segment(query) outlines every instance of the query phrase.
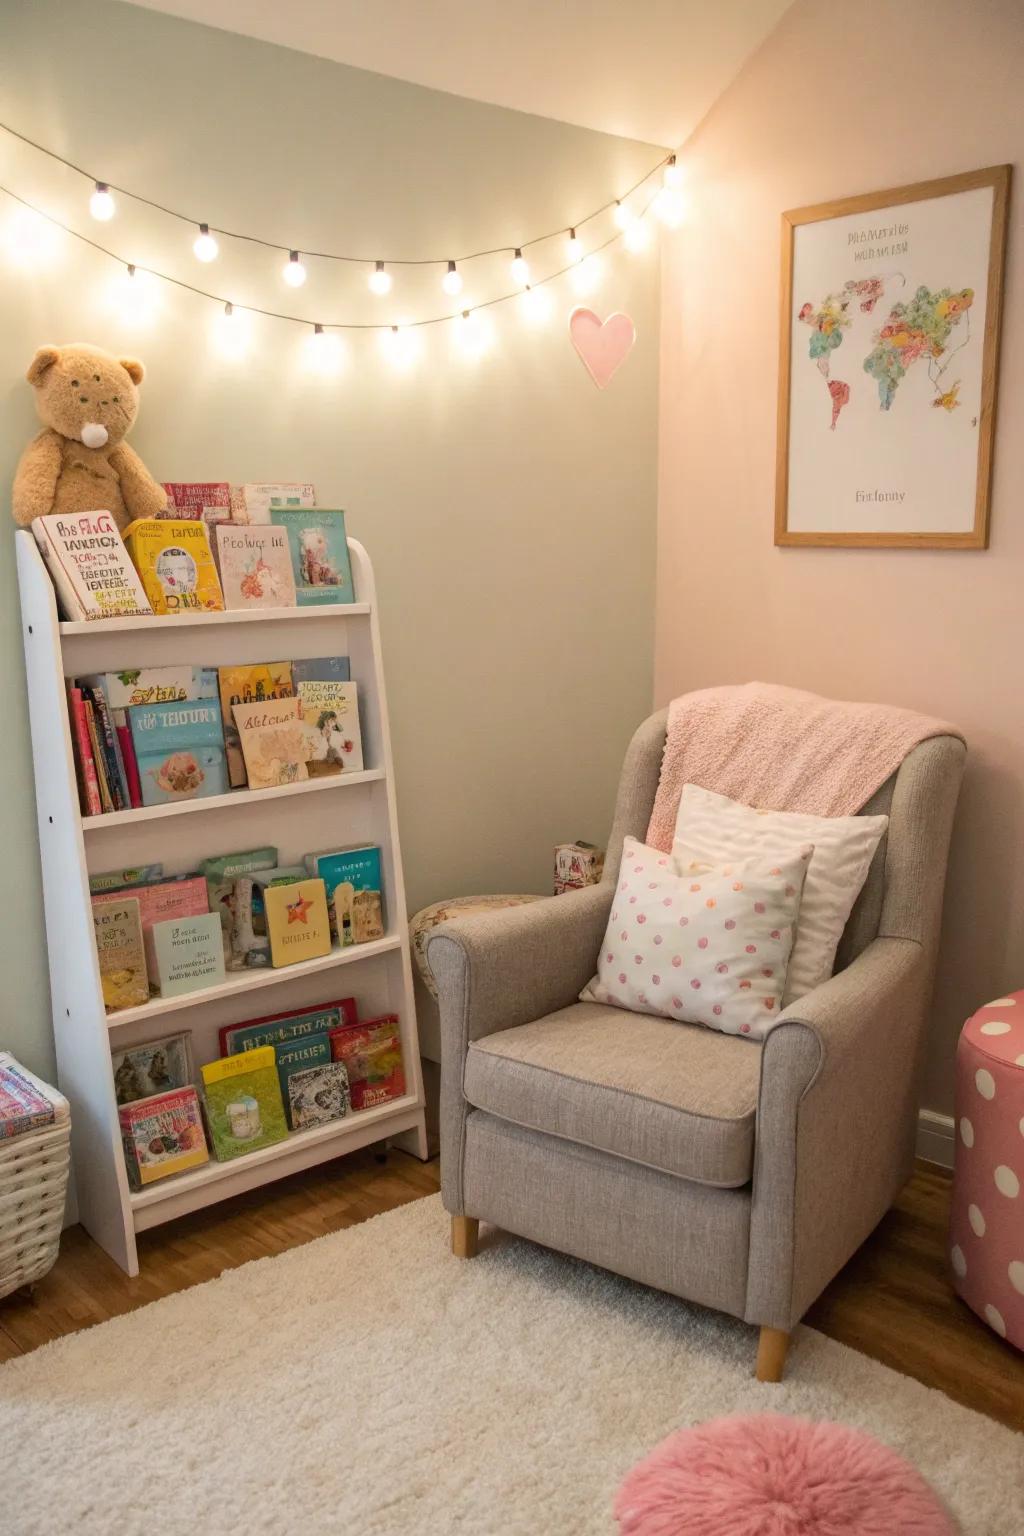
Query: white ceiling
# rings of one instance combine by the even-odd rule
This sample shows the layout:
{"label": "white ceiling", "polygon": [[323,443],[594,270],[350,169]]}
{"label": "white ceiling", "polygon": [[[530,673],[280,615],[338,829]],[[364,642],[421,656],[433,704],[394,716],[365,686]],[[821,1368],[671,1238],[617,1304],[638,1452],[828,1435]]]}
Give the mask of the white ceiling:
{"label": "white ceiling", "polygon": [[788,7],[790,0],[286,0],[132,0],[148,8],[462,96],[664,146],[677,146],[687,137]]}

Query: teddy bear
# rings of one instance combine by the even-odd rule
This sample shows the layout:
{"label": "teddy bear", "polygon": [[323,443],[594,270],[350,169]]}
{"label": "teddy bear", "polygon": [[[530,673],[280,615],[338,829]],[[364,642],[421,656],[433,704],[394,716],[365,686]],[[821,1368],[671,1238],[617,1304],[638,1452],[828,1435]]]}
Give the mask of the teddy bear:
{"label": "teddy bear", "polygon": [[25,376],[35,391],[36,410],[45,427],[28,446],[19,461],[13,486],[12,509],[15,522],[24,528],[43,514],[104,510],[112,514],[121,532],[134,519],[157,516],[166,509],[166,494],[124,439],[138,415],[138,387],[144,376],[143,364],[131,358],[118,359],[102,349],[85,344],[40,347]]}

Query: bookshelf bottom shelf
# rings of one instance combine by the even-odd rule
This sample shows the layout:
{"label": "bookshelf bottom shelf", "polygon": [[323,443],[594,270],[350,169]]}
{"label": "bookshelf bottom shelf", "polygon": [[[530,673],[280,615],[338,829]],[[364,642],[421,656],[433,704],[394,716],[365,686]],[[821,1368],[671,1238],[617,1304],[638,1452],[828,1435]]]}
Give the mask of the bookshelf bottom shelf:
{"label": "bookshelf bottom shelf", "polygon": [[211,1161],[192,1171],[172,1177],[130,1194],[129,1199],[136,1233],[368,1145],[407,1132],[423,1132],[423,1105],[411,1094],[371,1109],[361,1110],[339,1121],[289,1135],[287,1139],[229,1162]]}

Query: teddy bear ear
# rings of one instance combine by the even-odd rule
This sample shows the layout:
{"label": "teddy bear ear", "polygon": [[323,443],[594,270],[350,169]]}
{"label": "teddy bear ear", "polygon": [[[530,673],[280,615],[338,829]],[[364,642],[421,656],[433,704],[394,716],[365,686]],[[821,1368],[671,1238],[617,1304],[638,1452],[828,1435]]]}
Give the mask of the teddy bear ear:
{"label": "teddy bear ear", "polygon": [[136,359],[128,358],[119,358],[120,364],[128,374],[132,381],[136,386],[140,385],[144,377],[144,368],[142,363]]}
{"label": "teddy bear ear", "polygon": [[26,376],[27,381],[35,387],[39,387],[48,369],[58,362],[61,354],[59,348],[52,346],[45,346],[38,349],[27,371]]}

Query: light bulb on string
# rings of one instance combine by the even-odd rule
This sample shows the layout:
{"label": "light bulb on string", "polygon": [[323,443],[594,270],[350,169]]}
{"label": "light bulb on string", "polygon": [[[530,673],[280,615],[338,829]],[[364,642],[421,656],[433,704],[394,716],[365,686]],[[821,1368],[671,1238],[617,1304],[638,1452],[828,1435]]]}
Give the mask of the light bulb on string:
{"label": "light bulb on string", "polygon": [[567,241],[566,252],[569,261],[573,263],[579,263],[583,258],[584,253],[582,244],[577,235],[575,228],[570,228]]}
{"label": "light bulb on string", "polygon": [[144,328],[150,326],[155,319],[160,306],[157,281],[151,273],[137,269],[134,264],[129,263],[123,272],[118,273],[113,285],[111,297],[113,306],[119,318],[133,328]]}
{"label": "light bulb on string", "polygon": [[675,188],[663,186],[655,196],[652,205],[655,216],[667,229],[678,229],[683,222],[685,215],[685,206],[682,194]]}
{"label": "light bulb on string", "polygon": [[199,232],[193,244],[193,250],[197,259],[204,263],[209,263],[216,259],[219,252],[219,247],[207,224],[201,223],[199,227]]}
{"label": "light bulb on string", "polygon": [[442,287],[444,292],[452,297],[457,296],[463,289],[463,280],[461,275],[458,271],[454,260],[448,260],[447,269],[442,279]]}
{"label": "light bulb on string", "polygon": [[106,183],[96,182],[89,203],[90,212],[94,218],[101,222],[109,221],[113,217],[115,210],[115,202]]}
{"label": "light bulb on string", "polygon": [[543,323],[549,318],[552,307],[552,300],[547,288],[527,286],[519,301],[523,315],[531,325],[539,325]]}
{"label": "light bulb on string", "polygon": [[294,250],[289,252],[289,258],[282,270],[283,279],[290,287],[297,288],[304,284],[307,276],[306,269],[300,259],[298,252]]}
{"label": "light bulb on string", "polygon": [[344,362],[344,348],[341,338],[335,333],[327,331],[322,324],[315,323],[311,335],[306,337],[305,351],[306,361],[310,369],[321,376],[332,376],[341,372]]}
{"label": "light bulb on string", "polygon": [[480,312],[467,309],[453,323],[453,336],[456,350],[466,359],[476,359],[483,355],[489,348],[491,341],[491,328],[486,316]]}
{"label": "light bulb on string", "polygon": [[627,250],[635,254],[644,251],[649,243],[649,232],[646,222],[641,218],[635,218],[626,226],[623,236],[623,240]]}
{"label": "light bulb on string", "polygon": [[663,185],[672,190],[676,190],[682,186],[684,179],[684,170],[674,153],[666,163],[663,174]]}
{"label": "light bulb on string", "polygon": [[510,269],[512,278],[518,285],[525,288],[529,286],[530,270],[529,265],[523,256],[521,248],[515,248],[513,258]]}
{"label": "light bulb on string", "polygon": [[416,359],[419,349],[417,334],[407,325],[394,324],[382,332],[380,341],[383,354],[389,363],[399,371],[409,369]]}
{"label": "light bulb on string", "polygon": [[629,208],[621,200],[616,200],[614,207],[613,214],[614,223],[619,230],[623,231],[628,228],[632,220],[632,214]]}
{"label": "light bulb on string", "polygon": [[368,280],[368,286],[373,293],[379,296],[384,296],[390,292],[393,281],[390,273],[386,271],[384,261],[375,261],[374,271],[370,273]]}
{"label": "light bulb on string", "polygon": [[13,208],[3,224],[3,244],[9,259],[14,267],[33,272],[52,265],[58,249],[58,232],[54,224],[37,212],[27,207],[20,206]]}
{"label": "light bulb on string", "polygon": [[249,352],[250,332],[247,315],[236,310],[233,304],[229,301],[224,304],[222,313],[215,317],[214,334],[217,349],[224,357],[234,360],[241,359]]}
{"label": "light bulb on string", "polygon": [[574,267],[571,277],[572,285],[576,293],[582,297],[586,297],[595,292],[600,281],[601,273],[600,258],[595,254],[591,254]]}

